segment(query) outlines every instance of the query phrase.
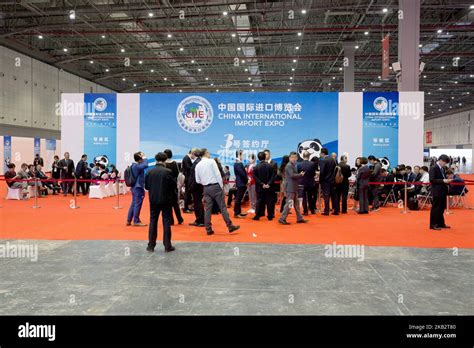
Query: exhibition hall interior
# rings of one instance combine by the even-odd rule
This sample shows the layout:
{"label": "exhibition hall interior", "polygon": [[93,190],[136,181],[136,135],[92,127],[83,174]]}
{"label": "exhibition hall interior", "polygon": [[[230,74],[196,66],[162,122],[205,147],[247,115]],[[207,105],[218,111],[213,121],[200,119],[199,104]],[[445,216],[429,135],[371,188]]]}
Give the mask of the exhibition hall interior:
{"label": "exhibition hall interior", "polygon": [[0,2],[0,316],[114,316],[118,315],[175,316],[472,316],[474,312],[474,177],[473,173],[474,103],[474,2],[470,0],[316,0],[272,1],[33,0]]}

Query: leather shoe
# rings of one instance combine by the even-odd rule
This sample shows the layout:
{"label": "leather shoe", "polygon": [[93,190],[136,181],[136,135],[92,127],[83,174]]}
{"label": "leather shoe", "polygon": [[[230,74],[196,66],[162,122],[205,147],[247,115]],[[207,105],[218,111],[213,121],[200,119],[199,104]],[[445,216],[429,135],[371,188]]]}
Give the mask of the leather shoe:
{"label": "leather shoe", "polygon": [[146,251],[150,252],[154,252],[154,247],[152,247],[148,246],[146,249]]}
{"label": "leather shoe", "polygon": [[175,247],[171,246],[173,247],[171,247],[167,249],[165,249],[165,253],[171,252],[176,250]]}
{"label": "leather shoe", "polygon": [[213,235],[214,233],[214,232],[212,229],[211,231],[207,231],[207,235]]}
{"label": "leather shoe", "polygon": [[321,213],[321,215],[328,216],[329,216],[329,213]]}
{"label": "leather shoe", "polygon": [[290,225],[290,223],[285,220],[278,220],[279,224],[286,225]]}
{"label": "leather shoe", "polygon": [[437,230],[437,231],[441,230],[441,228],[437,226],[430,226],[430,229]]}
{"label": "leather shoe", "polygon": [[452,227],[445,225],[443,226],[439,226],[440,228],[445,229],[449,229]]}
{"label": "leather shoe", "polygon": [[136,223],[132,226],[139,227],[144,227],[148,225],[141,222],[138,223]]}
{"label": "leather shoe", "polygon": [[205,225],[200,223],[194,222],[189,224],[191,226],[201,227],[204,227]]}
{"label": "leather shoe", "polygon": [[304,219],[302,220],[298,220],[297,223],[306,223],[309,221]]}
{"label": "leather shoe", "polygon": [[233,226],[229,227],[228,231],[230,232],[228,233],[231,233],[241,228],[240,227],[239,225],[231,225]]}
{"label": "leather shoe", "polygon": [[179,225],[183,224],[184,220],[181,220],[179,221],[178,222]]}
{"label": "leather shoe", "polygon": [[131,226],[131,222],[126,222],[126,226]]}
{"label": "leather shoe", "polygon": [[259,221],[260,218],[256,216],[255,215],[252,219],[252,220]]}

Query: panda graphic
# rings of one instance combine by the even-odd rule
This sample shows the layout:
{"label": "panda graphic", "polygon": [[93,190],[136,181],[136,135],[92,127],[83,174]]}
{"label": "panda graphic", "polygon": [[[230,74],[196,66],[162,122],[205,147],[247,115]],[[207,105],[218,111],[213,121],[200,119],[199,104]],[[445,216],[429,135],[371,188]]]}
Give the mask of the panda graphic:
{"label": "panda graphic", "polygon": [[388,171],[390,167],[390,162],[388,158],[386,157],[383,157],[379,158],[379,160],[382,166],[382,168]]}
{"label": "panda graphic", "polygon": [[96,156],[93,161],[94,164],[98,164],[96,163],[102,164],[106,167],[108,167],[109,164],[109,160],[107,156],[106,155],[102,155],[100,156]]}
{"label": "panda graphic", "polygon": [[297,148],[298,158],[298,162],[304,161],[303,160],[303,153],[307,150],[310,154],[310,160],[311,160],[316,157],[319,157],[322,147],[323,147],[319,139],[313,139],[309,140],[306,140],[299,143]]}

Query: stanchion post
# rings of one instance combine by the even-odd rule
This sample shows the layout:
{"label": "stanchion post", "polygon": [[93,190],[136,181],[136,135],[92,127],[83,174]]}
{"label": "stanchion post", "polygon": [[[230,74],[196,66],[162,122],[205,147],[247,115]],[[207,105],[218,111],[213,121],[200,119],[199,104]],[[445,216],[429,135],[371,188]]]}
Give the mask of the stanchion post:
{"label": "stanchion post", "polygon": [[73,198],[73,204],[71,205],[70,206],[71,209],[77,209],[81,207],[77,205],[77,179],[78,178],[74,177],[74,181]]}
{"label": "stanchion post", "polygon": [[321,194],[321,186],[318,182],[318,198],[317,196],[318,202],[318,211],[320,212],[322,211]]}
{"label": "stanchion post", "polygon": [[408,201],[407,192],[407,182],[405,182],[404,185],[404,207],[402,211],[401,212],[401,213],[406,214],[410,211],[407,210],[407,199]]}
{"label": "stanchion post", "polygon": [[37,194],[38,188],[38,178],[34,178],[34,192],[35,204],[31,207],[34,209],[40,208],[40,206],[38,204],[38,192]]}
{"label": "stanchion post", "polygon": [[450,207],[450,202],[449,195],[447,195],[446,200],[446,210],[445,214],[447,215],[451,215],[454,213],[450,212],[449,205]]}
{"label": "stanchion post", "polygon": [[117,195],[116,206],[114,206],[114,209],[122,209],[122,207],[120,205],[120,197],[119,199],[120,193],[120,181],[117,177],[116,183],[117,191]]}

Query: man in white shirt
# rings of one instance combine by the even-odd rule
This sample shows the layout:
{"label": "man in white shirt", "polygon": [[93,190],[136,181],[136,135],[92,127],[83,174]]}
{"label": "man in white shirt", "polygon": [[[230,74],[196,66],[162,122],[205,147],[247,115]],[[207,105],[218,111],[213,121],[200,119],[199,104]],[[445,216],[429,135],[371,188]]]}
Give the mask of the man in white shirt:
{"label": "man in white shirt", "polygon": [[[421,179],[420,177],[420,182],[425,183],[423,184],[428,184],[430,183],[429,174],[429,170],[427,166],[422,166],[420,169]],[[428,186],[426,185],[422,185],[421,188],[420,192],[423,194],[427,194],[428,192]]]}
{"label": "man in white shirt", "polygon": [[206,149],[202,149],[203,156],[200,162],[195,166],[195,177],[196,183],[201,184],[204,188],[205,214],[204,218],[206,230],[208,235],[215,234],[212,229],[211,216],[213,204],[215,201],[218,206],[226,223],[229,233],[239,230],[240,226],[233,225],[228,213],[225,203],[224,197],[222,176],[221,175],[216,162],[210,158],[210,152]]}

